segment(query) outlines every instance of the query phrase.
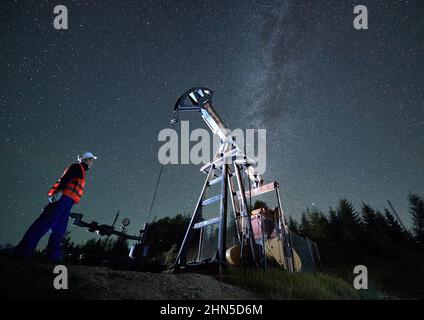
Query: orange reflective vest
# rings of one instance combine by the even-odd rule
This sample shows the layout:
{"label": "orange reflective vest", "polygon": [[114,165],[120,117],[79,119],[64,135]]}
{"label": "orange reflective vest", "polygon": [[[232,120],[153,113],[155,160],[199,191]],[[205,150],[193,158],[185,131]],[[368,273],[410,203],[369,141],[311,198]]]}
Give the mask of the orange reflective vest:
{"label": "orange reflective vest", "polygon": [[[73,178],[67,183],[62,191],[64,196],[65,195],[73,199],[75,204],[79,202],[83,194],[83,192],[85,184],[85,171],[84,167],[80,164],[79,164],[81,168],[83,174],[83,178]],[[51,196],[56,192],[61,180],[63,177],[67,172],[69,168],[66,168],[61,176],[58,180],[48,192],[47,195]]]}

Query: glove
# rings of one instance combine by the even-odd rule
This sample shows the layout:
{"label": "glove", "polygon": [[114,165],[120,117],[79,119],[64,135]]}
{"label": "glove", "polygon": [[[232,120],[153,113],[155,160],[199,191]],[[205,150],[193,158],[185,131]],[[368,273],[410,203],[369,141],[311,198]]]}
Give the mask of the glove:
{"label": "glove", "polygon": [[58,191],[54,193],[49,199],[50,202],[53,203],[59,201],[62,195],[62,191]]}

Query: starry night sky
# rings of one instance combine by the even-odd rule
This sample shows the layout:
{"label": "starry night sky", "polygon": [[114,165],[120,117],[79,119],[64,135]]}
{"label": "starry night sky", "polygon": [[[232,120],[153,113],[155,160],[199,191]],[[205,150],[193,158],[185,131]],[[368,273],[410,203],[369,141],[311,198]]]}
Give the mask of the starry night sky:
{"label": "starry night sky", "polygon": [[[424,187],[424,3],[420,1],[300,1],[156,1],[7,1],[0,2],[0,95],[1,117],[0,243],[16,244],[46,203],[46,192],[66,167],[77,160],[77,154],[89,149],[100,158],[88,173],[85,196],[72,211],[84,213],[85,219],[111,224],[117,209],[132,220],[129,232],[135,233],[146,221],[160,165],[157,158],[159,131],[169,126],[173,106],[179,96],[192,86],[206,86],[215,91],[214,106],[229,128],[267,128],[267,170],[264,176],[266,182],[280,181],[284,211],[297,219],[307,206],[327,210],[343,197],[349,198],[358,210],[362,201],[381,210],[390,199],[406,224],[410,224],[407,197],[409,191],[423,195]],[[205,177],[196,165],[168,165],[164,169],[152,217],[172,216],[178,213],[191,214]],[[353,7],[358,4],[367,5],[369,13],[369,29],[358,31],[353,28]],[[67,5],[69,13],[69,30],[53,29],[53,7],[59,4]],[[189,120],[191,128],[206,128],[199,114],[184,114],[180,119]],[[96,236],[72,226],[72,239],[77,242]]]}

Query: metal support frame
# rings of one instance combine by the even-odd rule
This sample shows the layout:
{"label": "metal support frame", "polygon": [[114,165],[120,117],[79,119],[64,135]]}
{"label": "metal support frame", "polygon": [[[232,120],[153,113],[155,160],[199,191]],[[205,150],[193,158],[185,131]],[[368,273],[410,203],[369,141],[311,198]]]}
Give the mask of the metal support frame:
{"label": "metal support frame", "polygon": [[[247,203],[242,179],[240,166],[228,158],[224,158],[219,167],[215,162],[210,164],[209,168],[204,168],[204,172],[207,172],[207,176],[192,216],[176,260],[174,267],[178,269],[187,265],[187,252],[194,235],[195,230],[200,229],[200,233],[199,246],[197,252],[197,258],[195,263],[201,263],[205,235],[204,228],[214,224],[218,224],[218,238],[215,256],[211,258],[210,262],[219,264],[221,273],[222,267],[226,265],[226,241],[228,214],[228,194],[230,194],[230,199],[232,206],[233,218],[236,223],[237,235],[241,249],[241,258],[243,262],[256,265],[257,267],[257,258],[255,255],[255,240],[253,234],[250,217],[247,211]],[[219,199],[220,205],[219,216],[205,221],[200,221],[202,211],[203,207],[218,201]],[[215,160],[226,153],[227,149],[232,149],[233,145],[223,141],[218,149]],[[207,199],[206,198],[210,187],[221,181],[220,193]],[[227,162],[232,163],[234,172]],[[236,181],[233,180],[235,176]]]}
{"label": "metal support frame", "polygon": [[[236,175],[237,183],[239,191],[238,193],[239,205],[240,211],[239,212],[240,220],[243,225],[240,227],[241,231],[241,241],[240,243],[241,261],[247,264],[253,264],[258,267],[258,263],[255,251],[255,239],[253,234],[253,230],[251,222],[250,212],[248,212],[248,208],[246,198],[246,193],[244,187],[239,165],[234,163],[234,168]],[[245,251],[248,246],[249,250],[246,254]]]}
{"label": "metal support frame", "polygon": [[186,257],[189,244],[192,238],[195,224],[198,222],[201,213],[203,200],[207,193],[208,188],[208,184],[212,176],[213,178],[214,168],[211,168],[203,186],[201,193],[198,200],[185,235],[176,260],[175,265],[177,267],[184,265],[186,265]]}

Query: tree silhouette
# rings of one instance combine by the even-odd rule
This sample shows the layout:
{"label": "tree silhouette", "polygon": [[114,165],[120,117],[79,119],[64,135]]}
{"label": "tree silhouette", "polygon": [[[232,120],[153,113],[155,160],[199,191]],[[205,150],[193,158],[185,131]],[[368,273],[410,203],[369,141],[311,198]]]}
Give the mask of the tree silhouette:
{"label": "tree silhouette", "polygon": [[364,249],[368,251],[372,250],[376,250],[381,247],[385,245],[389,242],[388,231],[389,227],[384,216],[380,212],[375,210],[367,204],[363,203],[361,210],[362,221],[363,221],[362,228],[363,226],[362,239],[361,244]]}
{"label": "tree silhouette", "polygon": [[291,217],[289,217],[288,226],[288,227],[290,231],[295,233],[300,234],[299,227],[299,225],[297,221]]}
{"label": "tree silhouette", "polygon": [[410,240],[411,240],[411,236],[408,231],[403,229],[403,228],[399,223],[397,219],[393,216],[389,210],[385,208],[384,210],[384,214],[386,222],[387,232],[391,239],[396,242],[406,242]]}
{"label": "tree silhouette", "polygon": [[301,235],[305,237],[309,235],[310,235],[310,223],[308,219],[309,212],[309,208],[307,208],[305,212],[302,213],[299,230]]}
{"label": "tree silhouette", "polygon": [[122,258],[127,257],[128,257],[129,253],[129,244],[127,239],[120,237],[119,236],[116,240],[112,241],[111,248],[108,255],[112,260],[116,261]]}
{"label": "tree silhouette", "polygon": [[315,208],[313,208],[313,209],[309,211],[307,218],[309,222],[309,238],[310,238],[315,241],[326,241],[328,237],[328,233],[329,223],[327,218],[322,212]]}
{"label": "tree silhouette", "polygon": [[329,234],[328,236],[330,240],[334,243],[338,243],[342,241],[343,241],[343,235],[341,223],[336,211],[330,207],[329,211],[329,215],[328,222],[329,220],[328,226],[328,230]]}
{"label": "tree silhouette", "polygon": [[253,207],[253,210],[261,208],[268,208],[266,202],[260,200],[256,200]]}
{"label": "tree silhouette", "polygon": [[[151,223],[148,229],[146,243],[150,248],[151,255],[154,256],[170,250],[173,244],[176,244],[179,250],[180,247],[190,220],[190,216],[184,216],[179,214],[172,218],[166,217],[158,220]],[[194,242],[199,237],[196,233],[193,237]]]}
{"label": "tree silhouette", "polygon": [[346,241],[351,242],[359,239],[361,232],[361,220],[358,214],[354,209],[352,204],[346,199],[341,199],[338,204],[338,207],[336,211],[337,217],[339,221],[340,226],[343,240]]}
{"label": "tree silhouette", "polygon": [[413,230],[415,237],[416,240],[420,245],[424,246],[424,201],[421,197],[416,194],[410,194],[409,197],[409,203],[410,212],[412,216],[413,220]]}
{"label": "tree silhouette", "polygon": [[71,232],[67,231],[62,241],[62,255],[66,262],[72,262],[76,260],[79,253],[79,248],[71,239]]}

